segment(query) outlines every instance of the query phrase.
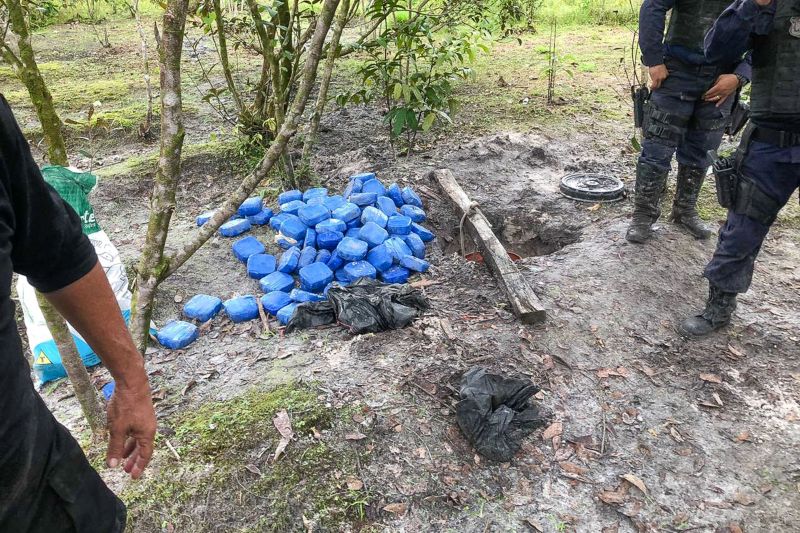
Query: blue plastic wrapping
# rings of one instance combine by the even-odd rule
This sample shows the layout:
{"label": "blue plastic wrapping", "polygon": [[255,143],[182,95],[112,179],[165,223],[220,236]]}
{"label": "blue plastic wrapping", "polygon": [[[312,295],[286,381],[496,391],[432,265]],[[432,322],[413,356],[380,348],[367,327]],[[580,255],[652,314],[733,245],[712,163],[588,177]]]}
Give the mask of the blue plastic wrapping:
{"label": "blue plastic wrapping", "polygon": [[345,237],[337,247],[335,256],[337,255],[346,262],[351,261],[357,261],[362,259],[366,256],[368,249],[368,244],[361,240]]}
{"label": "blue plastic wrapping", "polygon": [[318,247],[325,250],[333,250],[337,248],[337,247],[344,237],[343,233],[339,231],[326,231],[319,234],[317,239]]}
{"label": "blue plastic wrapping", "polygon": [[302,268],[314,263],[317,255],[317,249],[308,247],[303,249],[300,254],[298,262],[298,269],[302,269]]}
{"label": "blue plastic wrapping", "polygon": [[435,236],[431,231],[416,223],[412,223],[412,227],[411,231],[417,234],[421,238],[423,242],[429,242],[433,240]]}
{"label": "blue plastic wrapping", "polygon": [[362,223],[361,223],[360,219],[354,219],[347,223],[346,228],[348,230],[355,228],[359,228],[362,227]]}
{"label": "blue plastic wrapping", "polygon": [[234,237],[251,230],[251,223],[246,219],[236,219],[225,223],[218,229],[221,236],[228,237]]}
{"label": "blue plastic wrapping", "polygon": [[291,303],[281,309],[277,312],[276,316],[281,325],[286,325],[292,317],[299,304],[297,303]]}
{"label": "blue plastic wrapping", "polygon": [[367,261],[375,267],[379,271],[384,271],[390,268],[393,264],[394,260],[392,255],[388,248],[383,244],[375,247],[367,254]]}
{"label": "blue plastic wrapping", "polygon": [[299,210],[307,205],[301,200],[296,200],[280,205],[281,212],[288,213],[296,216]]}
{"label": "blue plastic wrapping", "polygon": [[222,299],[213,296],[201,294],[197,294],[190,299],[183,307],[183,313],[188,318],[202,322],[206,322],[215,316],[222,308]]}
{"label": "blue plastic wrapping", "polygon": [[325,197],[310,197],[306,202],[306,206],[317,205],[324,206]]}
{"label": "blue plastic wrapping", "polygon": [[385,228],[388,221],[388,216],[379,209],[375,207],[369,206],[362,211],[361,220],[362,224],[365,225],[369,222],[373,222],[374,223],[382,228]]}
{"label": "blue plastic wrapping", "polygon": [[297,269],[301,253],[299,247],[294,246],[285,251],[281,256],[278,262],[276,269],[278,271],[287,274],[293,274]]}
{"label": "blue plastic wrapping", "polygon": [[417,272],[427,272],[430,266],[428,262],[423,259],[418,258],[413,256],[405,256],[401,258],[400,263],[401,266],[409,270]]}
{"label": "blue plastic wrapping", "polygon": [[404,242],[407,244],[411,251],[413,256],[420,259],[425,259],[426,249],[425,243],[422,240],[416,233],[411,233],[403,238]]}
{"label": "blue plastic wrapping", "polygon": [[384,244],[390,252],[395,262],[398,263],[403,256],[413,255],[412,251],[402,238],[398,237],[389,237]]}
{"label": "blue plastic wrapping", "polygon": [[292,201],[302,200],[303,196],[302,192],[298,190],[290,190],[284,192],[278,195],[277,202],[280,205],[288,203]]}
{"label": "blue plastic wrapping", "polygon": [[382,196],[386,194],[386,189],[384,185],[377,179],[373,179],[368,181],[363,180],[362,193],[374,193],[378,196]]}
{"label": "blue plastic wrapping", "polygon": [[270,221],[273,216],[273,210],[265,206],[261,211],[255,215],[249,216],[248,215],[247,219],[251,224],[256,225],[265,225]]}
{"label": "blue plastic wrapping", "polygon": [[255,279],[260,279],[274,272],[276,267],[276,258],[272,255],[262,253],[251,256],[247,262],[247,268],[248,276]]}
{"label": "blue plastic wrapping", "polygon": [[392,267],[381,273],[381,279],[386,283],[397,284],[401,284],[406,283],[410,275],[410,271],[404,267],[396,265]]}
{"label": "blue plastic wrapping", "polygon": [[260,285],[264,293],[267,293],[275,291],[288,292],[295,286],[295,280],[291,275],[276,271],[266,276],[260,280]]}
{"label": "blue plastic wrapping", "polygon": [[323,203],[331,212],[345,205],[347,202],[342,195],[334,195],[325,198]]}
{"label": "blue plastic wrapping", "polygon": [[403,236],[408,235],[411,231],[412,220],[409,217],[401,215],[397,215],[390,217],[387,223],[387,229],[391,235],[396,235]]}
{"label": "blue plastic wrapping", "polygon": [[388,237],[388,232],[377,224],[373,222],[367,222],[361,229],[359,234],[361,240],[367,243],[370,248],[374,247],[383,243]]}
{"label": "blue plastic wrapping", "polygon": [[426,221],[426,215],[424,210],[414,205],[408,204],[401,207],[400,210],[401,214],[409,217],[412,221],[418,223]]}
{"label": "blue plastic wrapping", "polygon": [[397,209],[392,199],[386,196],[379,196],[376,201],[376,207],[382,211],[388,218],[397,214]]}
{"label": "blue plastic wrapping", "polygon": [[254,255],[264,253],[265,251],[265,246],[253,236],[249,236],[236,241],[232,246],[232,251],[235,257],[240,261],[246,263],[249,258]]}
{"label": "blue plastic wrapping", "polygon": [[376,202],[377,198],[377,194],[373,193],[354,193],[349,197],[350,202],[355,204],[360,207],[363,207],[372,205]]}
{"label": "blue plastic wrapping", "polygon": [[376,179],[376,174],[373,172],[363,172],[350,176],[350,180],[353,181],[357,180],[363,183]]}
{"label": "blue plastic wrapping", "polygon": [[348,202],[332,211],[332,218],[341,220],[346,223],[354,219],[358,219],[361,213],[359,206],[351,202]]}
{"label": "blue plastic wrapping", "polygon": [[342,283],[349,283],[352,281],[346,271],[344,267],[342,267],[335,271],[334,275],[337,282]]}
{"label": "blue plastic wrapping", "polygon": [[318,252],[314,262],[318,262],[326,264],[330,259],[332,255],[332,252],[328,250],[322,249],[318,251]]}
{"label": "blue plastic wrapping", "polygon": [[310,302],[316,302],[325,300],[327,297],[321,294],[317,294],[303,290],[299,289],[293,289],[289,295],[292,301],[299,303]]}
{"label": "blue plastic wrapping", "polygon": [[317,246],[316,240],[317,236],[316,231],[312,229],[308,229],[306,233],[305,239],[303,244],[303,248],[316,248]]}
{"label": "blue plastic wrapping", "polygon": [[211,210],[213,211],[207,211],[201,214],[196,217],[196,224],[198,227],[202,226],[208,222],[213,215],[214,215],[215,211]]}
{"label": "blue plastic wrapping", "polygon": [[306,226],[312,227],[322,222],[331,218],[330,212],[324,205],[320,204],[318,205],[307,205],[301,208],[297,213],[299,218]]}
{"label": "blue plastic wrapping", "polygon": [[333,251],[330,258],[325,264],[333,271],[335,271],[342,267],[346,261],[338,254],[338,251]]}
{"label": "blue plastic wrapping", "polygon": [[157,339],[160,344],[167,348],[174,349],[180,349],[184,348],[196,340],[199,335],[199,330],[194,324],[182,321],[176,320],[168,323],[156,333]]}
{"label": "blue plastic wrapping", "polygon": [[377,270],[373,265],[366,261],[357,261],[346,264],[343,268],[347,276],[351,281],[355,281],[358,279],[363,277],[376,278],[377,274]]}
{"label": "blue plastic wrapping", "polygon": [[419,196],[415,193],[411,187],[407,186],[402,189],[402,197],[405,204],[410,204],[418,207],[423,209],[423,203]]}
{"label": "blue plastic wrapping", "polygon": [[358,227],[348,228],[344,235],[351,238],[359,239],[360,233],[360,226]]}
{"label": "blue plastic wrapping", "polygon": [[276,237],[276,242],[283,250],[287,250],[297,245],[297,241],[293,239],[284,236],[279,233]]}
{"label": "blue plastic wrapping", "polygon": [[224,302],[225,311],[228,317],[235,323],[251,320],[259,316],[258,305],[255,297],[251,295],[232,298]]}
{"label": "blue plastic wrapping", "polygon": [[298,242],[305,238],[307,227],[297,216],[292,215],[288,215],[280,227],[280,233],[293,239]]}
{"label": "blue plastic wrapping", "polygon": [[302,289],[310,292],[316,292],[320,291],[329,283],[333,280],[333,272],[328,266],[322,263],[314,263],[301,269],[299,275],[301,286]]}
{"label": "blue plastic wrapping", "polygon": [[287,213],[278,213],[271,217],[269,223],[270,227],[276,231],[279,231],[282,223],[291,215]]}
{"label": "blue plastic wrapping", "polygon": [[318,234],[324,233],[330,231],[338,232],[342,232],[346,231],[347,226],[341,219],[331,218],[316,224],[315,229]]}
{"label": "blue plastic wrapping", "polygon": [[115,381],[112,380],[104,385],[101,389],[101,391],[106,401],[110,400],[115,390]]}
{"label": "blue plastic wrapping", "polygon": [[397,208],[401,208],[405,203],[402,196],[402,191],[397,183],[392,183],[387,189],[386,196],[390,198],[394,203]]}
{"label": "blue plastic wrapping", "polygon": [[261,212],[263,208],[263,201],[261,197],[251,197],[244,201],[240,206],[237,211],[238,214],[244,217],[251,216],[255,215]]}
{"label": "blue plastic wrapping", "polygon": [[261,298],[262,307],[271,315],[275,316],[279,310],[292,302],[289,293],[280,291],[274,291],[266,294]]}
{"label": "blue plastic wrapping", "polygon": [[307,190],[303,193],[303,200],[307,201],[312,198],[319,197],[326,197],[328,193],[328,189],[323,187],[317,188],[311,188]]}

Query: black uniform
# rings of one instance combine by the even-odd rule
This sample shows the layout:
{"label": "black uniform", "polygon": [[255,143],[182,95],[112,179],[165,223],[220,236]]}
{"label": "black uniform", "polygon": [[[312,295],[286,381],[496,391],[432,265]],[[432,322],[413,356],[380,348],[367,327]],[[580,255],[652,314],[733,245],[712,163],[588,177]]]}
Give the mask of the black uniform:
{"label": "black uniform", "polygon": [[0,94],[0,532],[7,533],[100,533],[123,531],[125,521],[125,507],[106,486],[88,462],[80,447],[67,429],[57,422],[33,387],[29,365],[23,352],[14,317],[14,305],[10,297],[13,272],[25,275],[33,286],[43,292],[59,290],[85,276],[97,262],[92,245],[83,234],[78,216],[44,181],[7,103]]}

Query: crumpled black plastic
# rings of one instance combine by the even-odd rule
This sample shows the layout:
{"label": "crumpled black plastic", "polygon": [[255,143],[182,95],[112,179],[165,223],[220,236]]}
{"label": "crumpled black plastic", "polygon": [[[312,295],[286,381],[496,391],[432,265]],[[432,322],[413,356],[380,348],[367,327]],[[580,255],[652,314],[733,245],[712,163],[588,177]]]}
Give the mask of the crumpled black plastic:
{"label": "crumpled black plastic", "polygon": [[520,448],[522,440],[536,428],[545,424],[546,418],[541,415],[538,409],[529,402],[530,397],[540,390],[528,380],[505,377],[488,373],[483,367],[473,367],[462,376],[460,391],[460,400],[457,405],[456,414],[458,425],[479,454],[491,460],[509,462]]}
{"label": "crumpled black plastic", "polygon": [[286,331],[290,332],[298,329],[314,327],[338,322],[347,327],[352,334],[358,334],[404,328],[423,311],[429,308],[429,302],[422,292],[406,284],[386,284],[370,278],[362,278],[346,287],[334,282],[328,291],[328,300],[319,302],[309,302],[298,306],[293,316],[287,324]]}

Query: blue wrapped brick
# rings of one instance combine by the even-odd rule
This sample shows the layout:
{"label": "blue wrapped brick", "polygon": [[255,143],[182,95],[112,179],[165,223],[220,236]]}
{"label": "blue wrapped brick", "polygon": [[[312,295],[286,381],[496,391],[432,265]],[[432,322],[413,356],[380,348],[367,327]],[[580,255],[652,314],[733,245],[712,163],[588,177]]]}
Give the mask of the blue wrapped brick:
{"label": "blue wrapped brick", "polygon": [[288,203],[294,201],[302,200],[303,196],[302,192],[298,190],[290,190],[284,192],[278,195],[277,202],[280,205]]}
{"label": "blue wrapped brick", "polygon": [[301,200],[295,200],[290,202],[280,205],[280,211],[286,213],[296,215],[301,208],[307,205]]}
{"label": "blue wrapped brick", "polygon": [[378,271],[382,272],[392,267],[394,261],[391,253],[385,245],[384,243],[372,249],[367,255],[367,261],[375,267]]}
{"label": "blue wrapped brick", "polygon": [[263,208],[263,202],[261,197],[251,197],[244,201],[240,206],[237,211],[239,215],[244,217],[251,216],[255,215],[261,212]]}
{"label": "blue wrapped brick", "polygon": [[340,242],[343,240],[344,236],[342,232],[338,231],[326,231],[319,234],[317,239],[319,249],[332,250],[336,249]]}
{"label": "blue wrapped brick", "polygon": [[298,262],[298,268],[301,269],[315,262],[317,254],[317,249],[308,247],[310,248],[305,248],[301,251]]}
{"label": "blue wrapped brick", "polygon": [[398,184],[393,182],[387,189],[386,196],[390,198],[394,203],[397,208],[401,208],[405,202],[403,201],[402,192]]}
{"label": "blue wrapped brick", "polygon": [[274,291],[266,294],[261,298],[262,307],[271,315],[275,316],[279,310],[293,302],[288,292]]}
{"label": "blue wrapped brick", "polygon": [[345,237],[336,248],[336,254],[345,261],[356,261],[361,260],[366,256],[368,249],[368,245],[365,241]]}
{"label": "blue wrapped brick", "polygon": [[250,257],[247,261],[247,268],[248,276],[255,279],[260,279],[274,272],[276,267],[276,259],[273,255],[265,254],[257,254]]}
{"label": "blue wrapped brick", "polygon": [[399,263],[402,257],[413,255],[412,251],[401,237],[391,237],[384,243],[391,254],[395,263]]}
{"label": "blue wrapped brick", "polygon": [[303,193],[303,200],[307,201],[312,198],[326,197],[328,193],[328,189],[323,187],[317,188],[311,188],[307,190]]}
{"label": "blue wrapped brick", "polygon": [[290,321],[293,315],[299,304],[297,303],[291,303],[286,306],[277,312],[276,316],[281,325],[286,325]]}
{"label": "blue wrapped brick", "polygon": [[376,174],[373,172],[362,172],[364,173],[359,173],[351,176],[350,179],[352,182],[357,180],[363,183],[376,179]]}
{"label": "blue wrapped brick", "polygon": [[199,335],[199,331],[196,325],[187,322],[175,320],[170,322],[157,332],[157,338],[160,344],[167,348],[174,349],[180,349],[184,348],[196,340]]}
{"label": "blue wrapped brick", "polygon": [[376,269],[373,265],[366,261],[356,261],[346,264],[343,268],[346,275],[351,281],[355,281],[360,278],[366,277],[375,279],[377,275]]}
{"label": "blue wrapped brick", "polygon": [[360,233],[360,226],[358,227],[348,228],[344,235],[347,237],[353,238],[355,239],[359,239]]}
{"label": "blue wrapped brick", "polygon": [[318,252],[314,262],[317,262],[327,264],[330,259],[332,255],[331,251],[323,249],[322,249],[318,251]]}
{"label": "blue wrapped brick", "polygon": [[401,207],[400,210],[401,214],[409,217],[412,221],[418,223],[423,222],[427,219],[424,210],[414,205],[407,204]]}
{"label": "blue wrapped brick", "polygon": [[382,196],[386,194],[386,189],[384,185],[377,179],[373,179],[368,181],[363,180],[362,193],[374,193],[378,196]]}
{"label": "blue wrapped brick", "polygon": [[323,204],[327,208],[331,211],[333,211],[345,205],[347,202],[342,195],[334,195],[325,198]]}
{"label": "blue wrapped brick", "polygon": [[419,196],[415,193],[411,187],[406,186],[402,190],[402,197],[405,204],[409,204],[423,209],[423,203]]}
{"label": "blue wrapped brick", "polygon": [[367,243],[368,247],[371,248],[381,244],[388,238],[388,232],[377,224],[373,222],[367,222],[361,229],[359,235],[361,240]]}
{"label": "blue wrapped brick", "polygon": [[208,211],[201,214],[196,217],[196,224],[199,228],[200,227],[207,223],[215,213],[215,211],[211,210],[213,211]]}
{"label": "blue wrapped brick", "polygon": [[307,226],[312,227],[326,220],[330,219],[331,216],[329,210],[324,205],[321,204],[317,205],[307,205],[300,209],[297,214],[301,221]]}
{"label": "blue wrapped brick", "polygon": [[336,281],[342,284],[349,284],[352,280],[346,272],[344,266],[335,271],[334,275]]}
{"label": "blue wrapped brick", "polygon": [[429,242],[433,240],[435,236],[432,232],[420,225],[416,223],[412,223],[411,231],[416,234],[421,238],[423,242]]}
{"label": "blue wrapped brick", "polygon": [[317,244],[316,239],[317,239],[317,235],[316,231],[312,229],[308,229],[306,233],[305,239],[303,244],[303,248],[316,248]]}
{"label": "blue wrapped brick", "polygon": [[369,222],[373,222],[374,223],[382,228],[385,228],[388,221],[388,216],[379,209],[371,206],[367,206],[362,212],[361,219],[362,224],[365,225]]}
{"label": "blue wrapped brick", "polygon": [[233,322],[237,323],[251,320],[259,316],[258,309],[258,305],[255,297],[250,295],[230,299],[224,302],[225,313]]}
{"label": "blue wrapped brick", "polygon": [[425,257],[426,249],[425,244],[422,240],[416,233],[411,233],[403,238],[404,242],[407,244],[411,251],[413,256],[420,259],[424,259]]}
{"label": "blue wrapped brick", "polygon": [[422,259],[412,256],[403,256],[400,261],[400,266],[401,266],[411,271],[423,273],[423,272],[427,272],[430,266],[428,262]]}
{"label": "blue wrapped brick", "polygon": [[412,220],[409,217],[401,215],[396,215],[391,217],[390,217],[387,223],[387,229],[390,234],[402,236],[408,235],[411,231]]}
{"label": "blue wrapped brick", "polygon": [[233,253],[238,260],[244,263],[252,256],[257,254],[261,254],[265,252],[265,246],[254,237],[249,236],[235,242],[232,246]]}
{"label": "blue wrapped brick", "polygon": [[360,207],[364,207],[373,205],[377,199],[377,194],[373,193],[355,193],[350,196],[349,201],[355,204]]}
{"label": "blue wrapped brick", "polygon": [[379,196],[376,202],[376,207],[382,211],[388,218],[397,214],[397,209],[393,201],[389,197],[385,196]]}
{"label": "blue wrapped brick", "polygon": [[221,236],[228,237],[234,237],[251,230],[251,223],[246,219],[236,219],[225,223],[218,229]]}
{"label": "blue wrapped brick", "polygon": [[307,227],[297,216],[289,215],[280,227],[280,233],[299,242],[305,238]]}
{"label": "blue wrapped brick", "polygon": [[316,292],[320,291],[329,283],[333,280],[334,275],[330,268],[326,265],[322,263],[314,263],[301,269],[299,275],[301,286],[302,289],[310,292]]}
{"label": "blue wrapped brick", "polygon": [[273,210],[265,206],[260,212],[255,215],[249,216],[248,215],[247,220],[253,225],[265,225],[270,221],[273,216]]}
{"label": "blue wrapped brick", "polygon": [[315,205],[324,206],[324,203],[325,197],[311,197],[313,198],[309,198],[307,202],[306,200],[306,205],[308,206]]}
{"label": "blue wrapped brick", "polygon": [[278,213],[271,217],[269,224],[272,229],[276,231],[280,231],[281,224],[291,216],[289,213]]}
{"label": "blue wrapped brick", "polygon": [[361,223],[360,219],[355,219],[347,223],[346,228],[348,230],[362,227],[362,223]]}
{"label": "blue wrapped brick", "polygon": [[264,293],[268,293],[276,291],[285,292],[289,292],[295,285],[295,280],[291,275],[276,271],[266,276],[260,280],[260,285]]}
{"label": "blue wrapped brick", "polygon": [[358,219],[361,213],[361,209],[355,204],[351,202],[348,202],[332,211],[332,218],[340,220],[346,223],[352,221],[350,220]]}
{"label": "blue wrapped brick", "polygon": [[331,218],[316,224],[315,229],[317,232],[319,234],[331,231],[336,232],[344,232],[347,228],[346,224],[341,220],[335,218]]}
{"label": "blue wrapped brick", "polygon": [[289,295],[292,301],[299,303],[312,302],[316,302],[325,300],[327,298],[321,294],[317,294],[303,290],[299,289],[293,289]]}
{"label": "blue wrapped brick", "polygon": [[293,239],[286,237],[282,235],[278,234],[276,237],[276,242],[283,250],[287,250],[295,246],[297,246],[297,242]]}
{"label": "blue wrapped brick", "polygon": [[193,297],[184,305],[183,310],[184,315],[188,318],[202,322],[206,322],[216,316],[222,308],[222,299],[213,296],[201,294],[198,294]]}
{"label": "blue wrapped brick", "polygon": [[330,259],[325,264],[334,272],[341,268],[344,265],[345,261],[338,253],[338,251],[334,251],[331,255]]}
{"label": "blue wrapped brick", "polygon": [[296,271],[299,263],[300,255],[300,250],[298,247],[294,246],[285,251],[281,256],[278,262],[276,269],[278,271],[287,274],[291,274]]}
{"label": "blue wrapped brick", "polygon": [[385,283],[396,284],[401,284],[406,283],[410,275],[410,271],[402,266],[394,266],[381,273],[381,278]]}

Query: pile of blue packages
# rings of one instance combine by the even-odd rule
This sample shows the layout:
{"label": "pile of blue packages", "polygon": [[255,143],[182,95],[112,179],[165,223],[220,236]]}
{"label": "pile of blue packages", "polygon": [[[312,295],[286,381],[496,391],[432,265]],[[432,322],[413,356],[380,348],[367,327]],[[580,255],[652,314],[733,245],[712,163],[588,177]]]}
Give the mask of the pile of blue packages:
{"label": "pile of blue packages", "polygon": [[[264,311],[285,326],[299,304],[327,300],[327,290],[334,281],[344,286],[366,277],[393,284],[404,284],[414,274],[427,272],[430,266],[426,258],[426,244],[436,237],[423,225],[427,219],[422,200],[411,187],[384,183],[372,171],[350,176],[342,194],[332,194],[327,188],[319,187],[306,190],[290,190],[279,193],[275,207],[268,207],[260,197],[249,198],[239,208],[234,216],[219,229],[223,237],[235,237],[267,226],[276,232],[273,240],[281,249],[268,250],[264,243],[271,238],[241,237],[232,243],[231,250],[236,259],[246,266],[246,274],[258,281],[263,296],[241,296],[223,302],[219,297],[197,294],[184,305],[183,313],[187,319],[201,323],[213,319],[221,310],[235,323],[259,318],[259,303]],[[158,338],[162,345],[175,349],[184,347],[197,338],[198,330],[195,324],[175,321],[170,323],[159,332]],[[197,226],[203,226],[213,215],[214,211],[207,211],[196,217]]]}

